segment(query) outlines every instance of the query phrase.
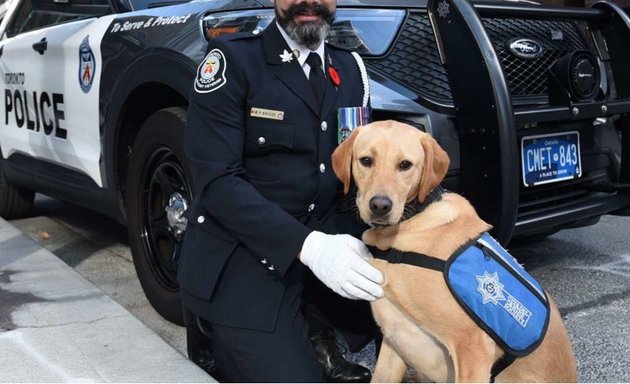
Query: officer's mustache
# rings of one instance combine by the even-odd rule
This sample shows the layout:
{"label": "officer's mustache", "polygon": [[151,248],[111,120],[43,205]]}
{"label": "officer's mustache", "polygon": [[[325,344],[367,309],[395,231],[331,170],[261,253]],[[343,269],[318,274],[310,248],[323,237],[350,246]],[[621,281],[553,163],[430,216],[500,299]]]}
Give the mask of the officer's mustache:
{"label": "officer's mustache", "polygon": [[334,17],[334,13],[330,9],[325,6],[321,4],[314,4],[310,5],[306,3],[298,3],[300,4],[295,4],[283,11],[284,15],[284,19],[288,21],[293,20],[296,16],[303,15],[314,15],[319,16],[327,23],[331,25]]}

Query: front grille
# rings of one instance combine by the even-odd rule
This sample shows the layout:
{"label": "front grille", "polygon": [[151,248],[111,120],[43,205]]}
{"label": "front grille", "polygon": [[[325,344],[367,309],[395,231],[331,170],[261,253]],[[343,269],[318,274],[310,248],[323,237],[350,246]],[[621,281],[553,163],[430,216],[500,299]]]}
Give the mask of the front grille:
{"label": "front grille", "polygon": [[410,14],[401,33],[391,51],[385,58],[371,61],[373,67],[385,73],[422,96],[435,102],[452,103],[452,95],[446,72],[440,61],[432,28],[427,15],[421,14]]}
{"label": "front grille", "polygon": [[[493,19],[484,19],[483,23],[501,62],[505,76],[513,98],[534,97],[543,97],[547,95],[547,69],[559,58],[569,52],[587,47],[580,31],[585,28],[584,22],[565,20]],[[375,69],[383,72],[426,99],[439,103],[452,104],[452,95],[445,68],[441,65],[431,25],[427,14],[410,14],[396,42],[387,57],[370,62]],[[510,54],[507,42],[517,38],[527,38],[536,40],[544,47],[544,55],[535,59],[523,59]],[[561,33],[563,39],[557,39]],[[552,31],[556,38],[552,39]]]}
{"label": "front grille", "polygon": [[518,212],[518,217],[534,215],[553,209],[559,209],[565,207],[574,205],[579,202],[585,202],[597,195],[590,186],[599,183],[604,183],[608,181],[608,176],[599,172],[595,172],[591,175],[586,175],[579,179],[561,183],[529,188],[521,188],[519,199]]}
{"label": "front grille", "polygon": [[[503,69],[512,97],[547,96],[547,69],[558,59],[568,53],[580,49],[587,49],[583,38],[578,31],[578,22],[567,20],[535,20],[513,19],[484,19],[483,23],[502,65]],[[509,50],[509,41],[516,38],[528,38],[540,43],[543,48],[543,55],[535,59],[525,59],[514,56]],[[563,38],[552,39],[552,33]]]}

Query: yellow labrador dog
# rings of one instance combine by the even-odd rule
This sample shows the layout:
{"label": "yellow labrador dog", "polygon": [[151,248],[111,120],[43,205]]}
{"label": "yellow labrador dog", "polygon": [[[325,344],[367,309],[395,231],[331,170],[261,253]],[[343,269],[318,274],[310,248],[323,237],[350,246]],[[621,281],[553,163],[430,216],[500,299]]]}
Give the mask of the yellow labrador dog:
{"label": "yellow labrador dog", "polygon": [[[403,251],[412,251],[445,260],[464,244],[490,229],[467,200],[456,193],[445,192],[440,199],[426,206],[420,213],[406,218],[405,206],[416,199],[423,202],[445,177],[449,163],[447,154],[430,135],[408,125],[385,120],[357,128],[333,153],[333,168],[347,192],[353,179],[357,187],[356,203],[362,220],[373,226],[363,234],[363,241],[382,250],[393,248]],[[384,273],[385,297],[372,303],[374,316],[382,331],[384,338],[373,376],[373,382],[401,382],[408,366],[416,370],[417,380],[439,382],[489,382],[493,364],[505,354],[494,340],[469,317],[449,291],[441,272],[405,264],[394,264],[374,258],[372,264]],[[518,358],[494,379],[498,382],[576,382],[576,365],[569,338],[555,303],[550,302],[551,310],[547,332],[538,348],[525,357]]]}

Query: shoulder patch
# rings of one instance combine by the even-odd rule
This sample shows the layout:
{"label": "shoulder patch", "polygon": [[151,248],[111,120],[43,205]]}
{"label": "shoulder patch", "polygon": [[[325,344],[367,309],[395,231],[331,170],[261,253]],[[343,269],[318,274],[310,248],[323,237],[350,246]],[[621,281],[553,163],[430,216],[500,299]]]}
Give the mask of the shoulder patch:
{"label": "shoulder patch", "polygon": [[227,63],[225,56],[220,49],[212,49],[206,56],[198,68],[194,86],[196,93],[207,93],[215,91],[227,83],[227,80],[225,74]]}

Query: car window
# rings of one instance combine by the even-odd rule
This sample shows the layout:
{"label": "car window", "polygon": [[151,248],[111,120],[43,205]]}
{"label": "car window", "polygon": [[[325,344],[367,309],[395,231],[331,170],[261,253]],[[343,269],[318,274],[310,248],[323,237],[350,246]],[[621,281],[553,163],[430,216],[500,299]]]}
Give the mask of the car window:
{"label": "car window", "polygon": [[77,20],[86,18],[102,16],[111,13],[111,7],[108,0],[25,0],[20,2],[14,14],[6,27],[6,36],[11,37],[15,35],[48,26]]}

